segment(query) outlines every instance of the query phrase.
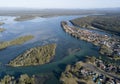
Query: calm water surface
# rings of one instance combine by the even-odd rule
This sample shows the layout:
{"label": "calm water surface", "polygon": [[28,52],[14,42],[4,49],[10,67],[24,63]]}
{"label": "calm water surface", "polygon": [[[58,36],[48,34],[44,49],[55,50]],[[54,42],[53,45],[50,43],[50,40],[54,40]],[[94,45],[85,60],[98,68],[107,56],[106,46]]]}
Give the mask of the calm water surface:
{"label": "calm water surface", "polygon": [[[99,56],[98,50],[99,48],[85,41],[79,40],[70,36],[70,35],[64,32],[60,25],[61,20],[62,21],[66,21],[77,18],[78,17],[83,17],[87,15],[82,15],[80,16],[62,16],[47,18],[37,18],[33,20],[18,22],[17,22],[13,20],[15,17],[3,16],[0,17],[1,20],[1,17],[3,22],[4,20],[5,24],[1,27],[3,27],[7,30],[6,31],[0,34],[0,41],[5,41],[14,39],[21,36],[28,35],[34,35],[35,37],[34,39],[21,45],[13,46],[7,48],[7,49],[0,51],[0,60],[1,64],[0,69],[1,76],[5,74],[15,75],[16,76],[23,73],[26,73],[30,75],[35,74],[45,74],[52,73],[51,79],[48,84],[59,84],[59,82],[56,75],[60,76],[59,75],[59,73],[64,70],[64,69],[67,64],[71,64],[80,60],[83,60],[85,56]],[[25,51],[30,48],[47,44],[49,44],[50,43],[56,43],[57,45],[56,54],[54,59],[49,63],[44,65],[38,66],[20,67],[16,68],[5,66],[8,62],[17,56],[21,54]],[[75,48],[79,48],[81,49],[80,51],[70,55],[68,51],[70,50],[68,49],[77,49]]]}

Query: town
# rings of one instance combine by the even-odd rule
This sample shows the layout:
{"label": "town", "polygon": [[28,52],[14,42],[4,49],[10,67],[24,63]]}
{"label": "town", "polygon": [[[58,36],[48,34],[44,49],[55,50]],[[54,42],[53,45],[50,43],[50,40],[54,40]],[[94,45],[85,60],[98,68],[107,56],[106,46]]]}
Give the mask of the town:
{"label": "town", "polygon": [[115,36],[116,35],[111,36],[107,34],[103,34],[90,30],[78,28],[73,26],[70,26],[66,23],[68,22],[63,21],[62,23],[61,21],[61,25],[65,32],[69,33],[70,34],[76,38],[87,41],[88,42],[90,42],[97,46],[100,46],[100,50],[99,50],[101,54],[106,55],[114,59],[119,59],[120,57],[120,41],[119,37]]}
{"label": "town", "polygon": [[[102,60],[98,58],[94,57],[87,56],[86,59],[86,61],[84,62],[80,61],[76,63],[73,65],[68,65],[63,73],[62,72],[61,79],[59,80],[65,84],[69,84],[69,83],[71,80],[74,81],[75,84],[78,84],[75,82],[79,82],[79,84],[120,84],[120,66],[116,66],[110,63],[106,63],[105,65],[105,61]],[[70,84],[72,84],[71,82]]]}

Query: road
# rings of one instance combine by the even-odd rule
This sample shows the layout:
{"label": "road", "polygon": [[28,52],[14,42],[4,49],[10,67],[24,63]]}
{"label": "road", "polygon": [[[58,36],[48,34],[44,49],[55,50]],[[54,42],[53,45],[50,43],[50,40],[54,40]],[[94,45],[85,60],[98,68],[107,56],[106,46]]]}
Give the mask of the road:
{"label": "road", "polygon": [[90,69],[92,71],[103,74],[116,79],[120,80],[120,76],[118,76],[114,74],[106,72],[102,70],[101,70],[94,65],[90,63],[83,63],[83,66],[86,68]]}

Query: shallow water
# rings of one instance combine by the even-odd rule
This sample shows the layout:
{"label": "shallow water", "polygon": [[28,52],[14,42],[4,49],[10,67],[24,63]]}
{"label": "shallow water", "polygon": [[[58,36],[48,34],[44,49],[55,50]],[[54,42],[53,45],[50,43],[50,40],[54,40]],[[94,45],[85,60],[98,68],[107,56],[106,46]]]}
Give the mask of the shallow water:
{"label": "shallow water", "polygon": [[[95,46],[90,43],[74,38],[68,34],[63,31],[60,24],[61,21],[66,21],[77,18],[78,17],[83,17],[88,15],[81,15],[79,16],[62,16],[46,18],[37,18],[33,20],[19,22],[13,21],[14,17],[5,18],[7,18],[6,24],[5,24],[1,27],[3,27],[7,30],[6,31],[0,34],[0,41],[5,41],[14,39],[20,36],[29,35],[34,35],[35,37],[34,39],[21,45],[13,46],[9,47],[4,50],[0,51],[0,62],[2,63],[0,69],[1,77],[3,73],[4,74],[17,75],[24,73],[26,73],[30,75],[34,74],[51,73],[53,74],[52,78],[49,82],[48,84],[55,84],[59,83],[56,74],[60,75],[58,74],[64,69],[67,64],[71,64],[80,60],[83,60],[85,56],[99,56],[98,50],[99,48]],[[15,68],[7,66],[4,65],[8,63],[8,62],[20,54],[21,54],[25,51],[30,48],[47,44],[49,44],[50,43],[56,43],[57,45],[56,54],[54,59],[50,63],[43,65],[37,66],[21,67]],[[77,49],[75,48],[80,48],[80,51],[70,55],[68,52],[69,49]],[[0,19],[1,17],[3,18],[5,16],[1,16]],[[54,80],[53,82],[51,81]],[[56,72],[58,73],[55,73]]]}

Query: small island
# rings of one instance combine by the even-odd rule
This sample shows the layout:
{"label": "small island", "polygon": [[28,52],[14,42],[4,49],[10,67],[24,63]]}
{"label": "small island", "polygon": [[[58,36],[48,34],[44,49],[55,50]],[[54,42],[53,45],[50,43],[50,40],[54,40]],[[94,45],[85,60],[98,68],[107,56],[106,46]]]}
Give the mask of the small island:
{"label": "small island", "polygon": [[18,21],[24,21],[31,20],[35,18],[36,18],[36,16],[28,15],[25,15],[17,17],[13,20]]}
{"label": "small island", "polygon": [[4,32],[6,30],[4,28],[0,28],[0,32]]}
{"label": "small island", "polygon": [[19,45],[24,43],[34,38],[34,36],[30,35],[26,35],[28,36],[23,36],[11,41],[1,42],[0,43],[0,50],[4,49],[10,46]]}
{"label": "small island", "polygon": [[26,74],[22,74],[21,76],[20,74],[20,77],[16,78],[13,76],[7,75],[3,76],[5,77],[0,80],[0,84],[35,84],[35,79],[34,75],[31,77]]}
{"label": "small island", "polygon": [[26,51],[21,55],[20,55],[11,61],[10,61],[8,65],[11,66],[15,67],[24,66],[39,65],[40,65],[50,62],[53,58],[55,54],[56,44],[49,44],[47,45],[46,45],[38,47],[32,48]]}

